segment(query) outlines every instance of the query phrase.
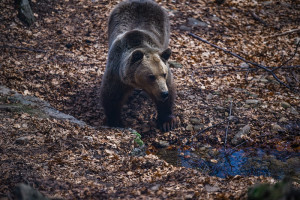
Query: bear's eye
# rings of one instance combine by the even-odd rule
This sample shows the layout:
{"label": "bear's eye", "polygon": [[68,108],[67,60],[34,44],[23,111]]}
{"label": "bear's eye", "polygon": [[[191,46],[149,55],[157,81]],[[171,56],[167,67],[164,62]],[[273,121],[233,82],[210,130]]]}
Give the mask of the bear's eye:
{"label": "bear's eye", "polygon": [[166,78],[166,73],[165,74],[164,72],[163,77]]}
{"label": "bear's eye", "polygon": [[148,78],[150,81],[155,81],[156,79],[157,78],[153,75],[149,75]]}

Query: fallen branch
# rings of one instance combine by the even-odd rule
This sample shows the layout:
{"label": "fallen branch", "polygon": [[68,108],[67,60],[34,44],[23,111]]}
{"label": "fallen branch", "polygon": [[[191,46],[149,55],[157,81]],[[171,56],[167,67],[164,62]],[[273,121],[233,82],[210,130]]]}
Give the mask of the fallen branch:
{"label": "fallen branch", "polygon": [[246,140],[242,142],[234,147],[232,148],[235,150],[239,147],[246,143],[248,141]]}
{"label": "fallen branch", "polygon": [[268,72],[274,77],[276,81],[282,85],[283,85],[291,90],[293,90],[292,88],[280,80],[277,76],[273,71],[273,70],[268,68],[268,67],[262,65],[251,61],[249,61],[235,53],[234,53],[216,45],[209,42],[192,33],[188,33],[188,35],[207,44],[225,52],[226,53],[231,55],[247,63],[262,69]]}
{"label": "fallen branch", "polygon": [[280,67],[284,69],[296,68],[300,68],[300,65],[297,65],[293,66],[286,66]]}
{"label": "fallen branch", "polygon": [[294,54],[288,59],[284,62],[278,67],[273,68],[272,70],[273,72],[278,69],[281,68],[289,62],[294,58],[297,52],[298,48],[300,44],[300,40],[299,40],[295,48]]}
{"label": "fallen branch", "polygon": [[254,20],[255,20],[261,23],[265,26],[268,26],[268,24],[257,15],[252,11],[248,12],[250,13]]}
{"label": "fallen branch", "polygon": [[[225,121],[223,121],[219,123],[215,124],[200,131],[192,137],[184,144],[181,146],[184,146],[190,143],[190,141],[191,141],[196,137],[201,134],[213,128],[221,125],[225,123],[227,120]],[[193,143],[192,141],[191,146]]]}
{"label": "fallen branch", "polygon": [[228,116],[229,120],[227,121],[227,125],[225,133],[225,138],[224,147],[226,150],[227,139],[228,135],[228,131],[229,127],[230,119],[232,111],[232,105],[233,101],[231,101],[230,104],[229,117]]}
{"label": "fallen branch", "polygon": [[285,35],[296,32],[300,32],[300,28],[298,29],[294,29],[281,33],[270,36],[268,37],[276,37]]}
{"label": "fallen branch", "polygon": [[0,48],[12,48],[16,49],[23,50],[31,51],[41,53],[47,53],[47,51],[43,50],[35,49],[24,47],[20,47],[8,45],[2,45],[4,46],[0,46]]}

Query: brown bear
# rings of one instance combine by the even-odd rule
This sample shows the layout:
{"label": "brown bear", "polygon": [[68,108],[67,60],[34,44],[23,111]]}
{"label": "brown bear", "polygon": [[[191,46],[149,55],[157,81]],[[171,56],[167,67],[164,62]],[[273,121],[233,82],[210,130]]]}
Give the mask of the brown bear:
{"label": "brown bear", "polygon": [[174,128],[176,124],[176,119],[173,113],[173,109],[175,93],[175,88],[172,75],[167,62],[171,54],[171,50],[168,48],[170,32],[169,18],[165,10],[151,0],[127,0],[117,5],[110,14],[108,25],[109,48],[107,64],[101,86],[100,95],[102,104],[106,117],[105,121],[106,125],[116,127],[121,127],[121,110],[122,106],[133,89],[138,88],[144,90],[152,98],[156,105],[157,109],[157,119],[158,127],[164,131],[168,131]]}

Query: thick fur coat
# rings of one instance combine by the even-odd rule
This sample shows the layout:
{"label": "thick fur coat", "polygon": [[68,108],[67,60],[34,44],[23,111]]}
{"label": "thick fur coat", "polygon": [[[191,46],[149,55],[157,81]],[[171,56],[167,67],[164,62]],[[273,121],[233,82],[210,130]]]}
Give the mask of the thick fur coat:
{"label": "thick fur coat", "polygon": [[168,48],[170,32],[169,18],[165,10],[151,0],[127,0],[117,5],[110,14],[108,26],[109,51],[106,69],[103,78],[101,86],[101,100],[106,116],[106,124],[110,126],[122,126],[121,119],[121,108],[131,91],[135,88],[139,88],[148,93],[155,103],[157,107],[157,118],[158,126],[164,131],[172,130],[176,123],[175,117],[173,114],[173,108],[175,93],[175,89],[172,74],[167,63],[172,51]]}

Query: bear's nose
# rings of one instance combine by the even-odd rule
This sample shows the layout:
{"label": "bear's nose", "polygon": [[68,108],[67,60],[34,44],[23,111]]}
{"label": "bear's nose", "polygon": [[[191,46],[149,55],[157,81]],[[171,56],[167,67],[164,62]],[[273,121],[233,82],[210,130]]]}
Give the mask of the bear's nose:
{"label": "bear's nose", "polygon": [[168,91],[164,92],[161,92],[161,96],[164,100],[165,99],[167,98],[169,94],[168,95]]}

